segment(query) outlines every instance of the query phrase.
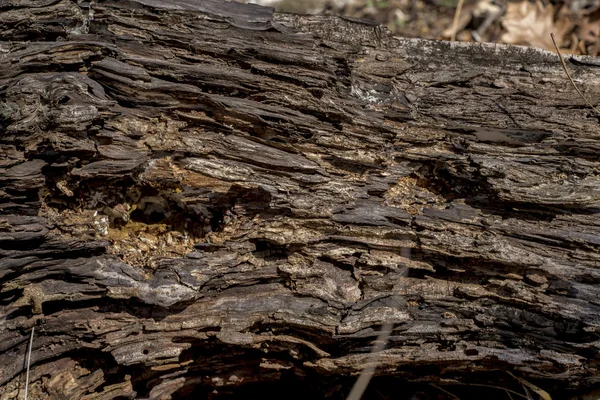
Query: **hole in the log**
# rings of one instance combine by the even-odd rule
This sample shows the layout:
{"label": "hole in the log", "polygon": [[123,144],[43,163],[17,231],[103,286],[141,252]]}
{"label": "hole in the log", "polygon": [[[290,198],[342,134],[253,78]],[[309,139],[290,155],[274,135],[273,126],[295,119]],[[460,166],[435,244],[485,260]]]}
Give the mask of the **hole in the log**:
{"label": "hole in the log", "polygon": [[436,195],[441,196],[448,202],[461,198],[472,198],[476,195],[484,195],[488,198],[495,198],[495,193],[487,182],[487,178],[480,175],[477,168],[473,168],[468,164],[459,162],[447,161],[437,161],[437,162],[425,164],[417,171],[410,176],[416,180],[416,185]]}
{"label": "hole in the log", "polygon": [[252,252],[258,257],[260,257],[267,261],[275,261],[288,258],[287,257],[291,254],[299,250],[304,246],[300,245],[295,245],[291,244],[287,245],[279,245],[275,243],[270,242],[266,240],[251,240],[255,245],[255,250]]}
{"label": "hole in the log", "polygon": [[20,307],[16,310],[10,311],[6,314],[6,320],[12,320],[22,316],[30,318],[33,314],[32,308],[34,307],[27,305],[29,306]]}
{"label": "hole in the log", "polygon": [[354,272],[354,267],[360,265],[356,261],[356,259],[349,258],[345,259],[339,260],[333,257],[326,255],[318,257],[319,260],[324,262],[329,263],[343,270]]}
{"label": "hole in the log", "polygon": [[[238,216],[257,215],[268,217],[273,213],[285,216],[286,210],[270,210],[271,194],[261,187],[248,188],[232,185],[227,192],[213,189],[212,185],[225,183],[203,175],[184,174],[170,155],[161,155],[142,175],[126,174],[117,177],[82,179],[63,170],[48,167],[45,171],[47,186],[42,197],[44,207],[56,219],[62,236],[73,236],[83,240],[108,239],[111,243],[107,252],[118,255],[130,265],[156,268],[159,259],[185,257],[207,235],[221,232],[225,226],[237,220]],[[57,155],[53,152],[46,161],[54,165]],[[62,163],[66,169],[82,166]],[[111,145],[111,137],[99,138]]]}
{"label": "hole in the log", "polygon": [[65,312],[68,310],[72,310],[90,308],[90,309],[98,305],[98,299],[89,299],[87,300],[79,300],[75,301],[61,300],[47,301],[43,302],[42,307],[42,314],[48,316],[56,313]]}
{"label": "hole in the log", "polygon": [[[21,297],[23,293],[23,289],[19,288],[15,289],[13,289],[5,291],[0,293],[0,306],[7,306],[14,302],[17,298]],[[4,280],[7,281],[9,280]]]}
{"label": "hole in the log", "polygon": [[193,245],[203,238],[207,232],[219,230],[222,214],[213,215],[205,206],[187,203],[181,185],[169,181],[163,186],[137,182],[133,177],[124,176],[119,178],[86,180],[82,182],[69,182],[60,177],[53,177],[48,173],[49,181],[57,181],[49,190],[49,194],[45,199],[45,206],[53,208],[69,229],[60,233],[81,238],[83,233],[88,234],[88,240],[96,238],[108,239],[112,244],[107,250],[121,256],[125,262],[140,266],[150,266],[153,259],[168,257],[181,257],[193,250]]}
{"label": "hole in the log", "polygon": [[[321,331],[317,329],[312,329],[302,326],[298,326],[291,324],[274,324],[257,322],[243,332],[250,332],[259,335],[268,335],[273,337],[282,336],[299,338],[309,343],[318,343],[319,348],[335,356],[340,350],[339,345],[341,340],[323,336]],[[281,342],[279,346],[283,350],[287,351],[292,350],[296,350],[297,348],[310,350],[303,345],[294,344]],[[308,312],[314,315],[323,315],[329,313],[327,306],[315,307]],[[346,354],[340,351],[339,355]]]}
{"label": "hole in the log", "polygon": [[[8,241],[4,241],[0,242],[0,249],[7,249],[18,251],[24,251],[36,249],[40,247],[46,240],[43,238],[35,237],[29,240]],[[3,276],[3,280],[4,279],[8,281],[9,277],[7,276]]]}
{"label": "hole in the log", "polygon": [[470,356],[477,356],[479,353],[479,351],[475,349],[465,349],[464,352],[465,355]]}
{"label": "hole in the log", "polygon": [[150,351],[147,349],[143,349],[142,353],[145,355],[148,355]]}
{"label": "hole in the log", "polygon": [[269,141],[277,143],[288,144],[287,141],[279,137],[272,137],[268,139]]}
{"label": "hole in the log", "polygon": [[333,156],[329,156],[327,157],[323,157],[323,160],[327,161],[333,166],[340,169],[351,173],[362,174],[368,172],[381,170],[381,166],[374,164],[369,164],[355,160],[346,159]]}
{"label": "hole in the log", "polygon": [[440,344],[437,348],[438,351],[442,352],[455,351],[456,347],[455,342],[454,342],[447,340],[439,340]]}
{"label": "hole in the log", "polygon": [[[519,220],[552,222],[558,216],[564,214],[568,215],[574,212],[584,214],[594,214],[596,210],[586,210],[579,207],[571,207],[567,205],[560,205],[556,206],[505,200],[500,198],[495,190],[488,182],[489,177],[481,175],[479,166],[473,163],[469,163],[450,161],[440,161],[433,163],[423,164],[417,171],[410,175],[409,179],[418,187],[437,196],[441,196],[447,202],[451,202],[461,198],[468,206],[479,209],[485,214],[499,215],[504,219],[514,218]],[[503,178],[502,173],[498,173],[492,178]]]}

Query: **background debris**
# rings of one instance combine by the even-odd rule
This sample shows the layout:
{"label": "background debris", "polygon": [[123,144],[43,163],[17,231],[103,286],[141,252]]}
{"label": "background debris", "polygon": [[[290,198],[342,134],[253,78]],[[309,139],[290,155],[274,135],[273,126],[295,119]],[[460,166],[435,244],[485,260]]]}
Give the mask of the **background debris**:
{"label": "background debris", "polygon": [[[558,1],[538,0],[534,1],[476,0],[466,0],[459,16],[456,37],[460,41],[490,42],[531,46],[553,51],[553,46],[549,34],[553,32],[563,52],[580,55],[598,55],[600,51],[598,40],[600,33],[600,3],[596,0],[574,0]],[[376,21],[385,26],[398,36],[449,40],[452,36],[452,23],[459,0],[312,0],[308,1],[282,0],[250,0],[252,2],[274,7],[276,11],[312,14],[336,14]]]}

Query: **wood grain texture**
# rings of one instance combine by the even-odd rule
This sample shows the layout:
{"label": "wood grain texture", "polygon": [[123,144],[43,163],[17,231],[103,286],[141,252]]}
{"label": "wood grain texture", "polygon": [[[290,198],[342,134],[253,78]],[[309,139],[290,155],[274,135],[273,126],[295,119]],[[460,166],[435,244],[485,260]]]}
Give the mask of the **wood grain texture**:
{"label": "wood grain texture", "polygon": [[[30,389],[34,398],[105,399],[121,398],[174,399],[235,394],[237,389],[282,380],[320,389],[323,395],[342,399],[368,361],[369,347],[384,323],[396,324],[377,373],[395,382],[430,382],[442,385],[488,383],[509,388],[516,381],[500,371],[509,370],[555,393],[569,393],[598,383],[600,264],[600,122],[569,85],[556,55],[532,48],[395,38],[378,25],[339,17],[275,14],[269,8],[216,1],[150,0],[81,3],[69,0],[13,0],[0,2],[0,254],[0,398],[19,398],[30,328],[35,326]],[[595,67],[571,65],[572,74],[590,99],[600,99],[600,81]]]}

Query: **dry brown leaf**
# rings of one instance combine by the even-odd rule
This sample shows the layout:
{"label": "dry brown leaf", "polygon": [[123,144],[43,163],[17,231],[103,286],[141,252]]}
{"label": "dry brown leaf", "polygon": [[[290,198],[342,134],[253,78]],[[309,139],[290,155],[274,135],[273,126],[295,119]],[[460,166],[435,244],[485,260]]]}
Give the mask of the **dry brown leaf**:
{"label": "dry brown leaf", "polygon": [[592,44],[598,41],[598,39],[600,36],[600,20],[597,19],[593,21],[590,21],[590,18],[586,17],[581,20],[579,31],[579,39],[584,40],[586,44]]}
{"label": "dry brown leaf", "polygon": [[502,20],[506,33],[502,35],[501,39],[504,43],[533,46],[549,50],[555,49],[549,34],[553,32],[560,46],[562,46],[563,39],[565,35],[571,28],[572,24],[566,16],[559,17],[557,21],[554,21],[554,9],[552,5],[545,6],[538,0],[535,4],[525,1],[508,4],[506,13]]}

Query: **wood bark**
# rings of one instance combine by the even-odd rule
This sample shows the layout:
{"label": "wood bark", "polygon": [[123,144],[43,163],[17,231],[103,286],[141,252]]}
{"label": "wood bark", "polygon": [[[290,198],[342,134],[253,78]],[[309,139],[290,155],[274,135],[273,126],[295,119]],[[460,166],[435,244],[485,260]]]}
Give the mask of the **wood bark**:
{"label": "wood bark", "polygon": [[[362,369],[370,363],[369,350],[382,324],[395,324],[372,386],[387,398],[405,398],[429,382],[472,398],[501,390],[472,386],[484,384],[520,390],[511,372],[561,398],[598,384],[600,313],[600,136],[599,119],[570,86],[556,55],[538,49],[489,44],[455,43],[397,38],[380,26],[343,17],[276,14],[269,8],[217,1],[157,0],[78,2],[71,0],[9,0],[0,4],[0,398],[22,398],[27,345],[34,325],[29,398],[70,399],[134,399],[237,398],[241,396],[343,398]],[[600,97],[600,80],[593,58],[579,58],[568,65],[576,82],[593,102]]]}

